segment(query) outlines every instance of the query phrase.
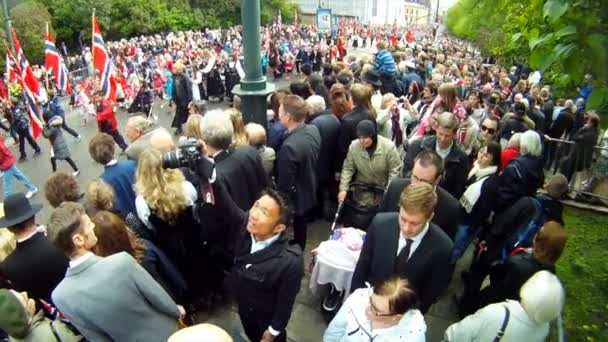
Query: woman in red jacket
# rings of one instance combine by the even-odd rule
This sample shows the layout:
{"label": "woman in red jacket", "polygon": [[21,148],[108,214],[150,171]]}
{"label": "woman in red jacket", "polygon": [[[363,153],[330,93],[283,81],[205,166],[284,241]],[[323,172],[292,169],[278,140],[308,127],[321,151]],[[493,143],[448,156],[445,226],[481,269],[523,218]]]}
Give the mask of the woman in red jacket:
{"label": "woman in red jacket", "polygon": [[521,133],[514,133],[511,137],[506,148],[502,151],[501,155],[501,159],[500,172],[502,172],[510,162],[510,161],[515,159],[520,156],[520,141]]}
{"label": "woman in red jacket", "polygon": [[28,190],[25,196],[29,199],[38,192],[38,188],[30,183],[29,179],[18,169],[15,162],[15,158],[10,149],[5,144],[4,137],[0,136],[0,169],[4,174],[3,180],[4,198],[5,198],[12,193],[13,177],[21,181]]}

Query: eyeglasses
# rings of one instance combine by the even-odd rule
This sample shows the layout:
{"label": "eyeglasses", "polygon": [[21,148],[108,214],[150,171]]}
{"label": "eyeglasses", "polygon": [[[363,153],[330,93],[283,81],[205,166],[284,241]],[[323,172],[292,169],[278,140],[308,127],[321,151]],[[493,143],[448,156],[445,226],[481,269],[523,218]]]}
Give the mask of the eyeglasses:
{"label": "eyeglasses", "polygon": [[423,179],[418,177],[412,173],[411,177],[412,179],[413,180],[419,183],[425,183],[430,185],[434,185],[434,181],[431,181]]}
{"label": "eyeglasses", "polygon": [[490,134],[494,134],[496,133],[496,129],[487,127],[488,126],[482,125],[481,127],[482,131],[486,131]]}
{"label": "eyeglasses", "polygon": [[375,306],[372,299],[372,295],[370,295],[369,300],[369,307],[371,312],[377,317],[386,317],[393,316],[396,314],[388,313],[381,313]]}

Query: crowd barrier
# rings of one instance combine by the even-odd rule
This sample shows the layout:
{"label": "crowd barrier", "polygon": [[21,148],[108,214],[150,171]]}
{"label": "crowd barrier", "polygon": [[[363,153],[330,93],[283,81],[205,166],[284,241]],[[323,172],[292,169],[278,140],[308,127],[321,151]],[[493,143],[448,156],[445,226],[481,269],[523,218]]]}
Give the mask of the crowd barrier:
{"label": "crowd barrier", "polygon": [[69,72],[69,77],[72,82],[77,83],[84,80],[89,77],[89,72],[88,68],[84,68],[76,69],[72,71]]}
{"label": "crowd barrier", "polygon": [[557,173],[561,173],[565,175],[569,182],[569,191],[574,195],[575,200],[585,199],[608,206],[608,147],[600,146],[586,147],[569,140],[547,138],[545,142],[545,149],[544,153],[545,163],[545,174],[547,177]]}

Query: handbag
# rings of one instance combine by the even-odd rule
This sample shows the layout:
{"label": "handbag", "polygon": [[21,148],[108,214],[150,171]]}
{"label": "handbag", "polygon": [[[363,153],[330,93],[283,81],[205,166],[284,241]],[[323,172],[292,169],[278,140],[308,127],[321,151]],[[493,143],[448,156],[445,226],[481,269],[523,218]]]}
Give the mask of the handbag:
{"label": "handbag", "polygon": [[501,341],[502,337],[503,337],[510,318],[510,313],[509,309],[505,306],[503,306],[505,310],[505,316],[503,320],[502,324],[494,340],[494,342],[498,342]]}

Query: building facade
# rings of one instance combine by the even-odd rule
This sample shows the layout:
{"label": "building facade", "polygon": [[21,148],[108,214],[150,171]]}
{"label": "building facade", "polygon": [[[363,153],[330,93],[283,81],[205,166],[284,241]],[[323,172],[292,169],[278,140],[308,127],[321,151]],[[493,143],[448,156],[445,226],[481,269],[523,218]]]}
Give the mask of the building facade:
{"label": "building facade", "polygon": [[429,0],[415,0],[411,1],[404,1],[404,26],[415,26],[419,27],[428,25],[431,20],[431,8]]}

